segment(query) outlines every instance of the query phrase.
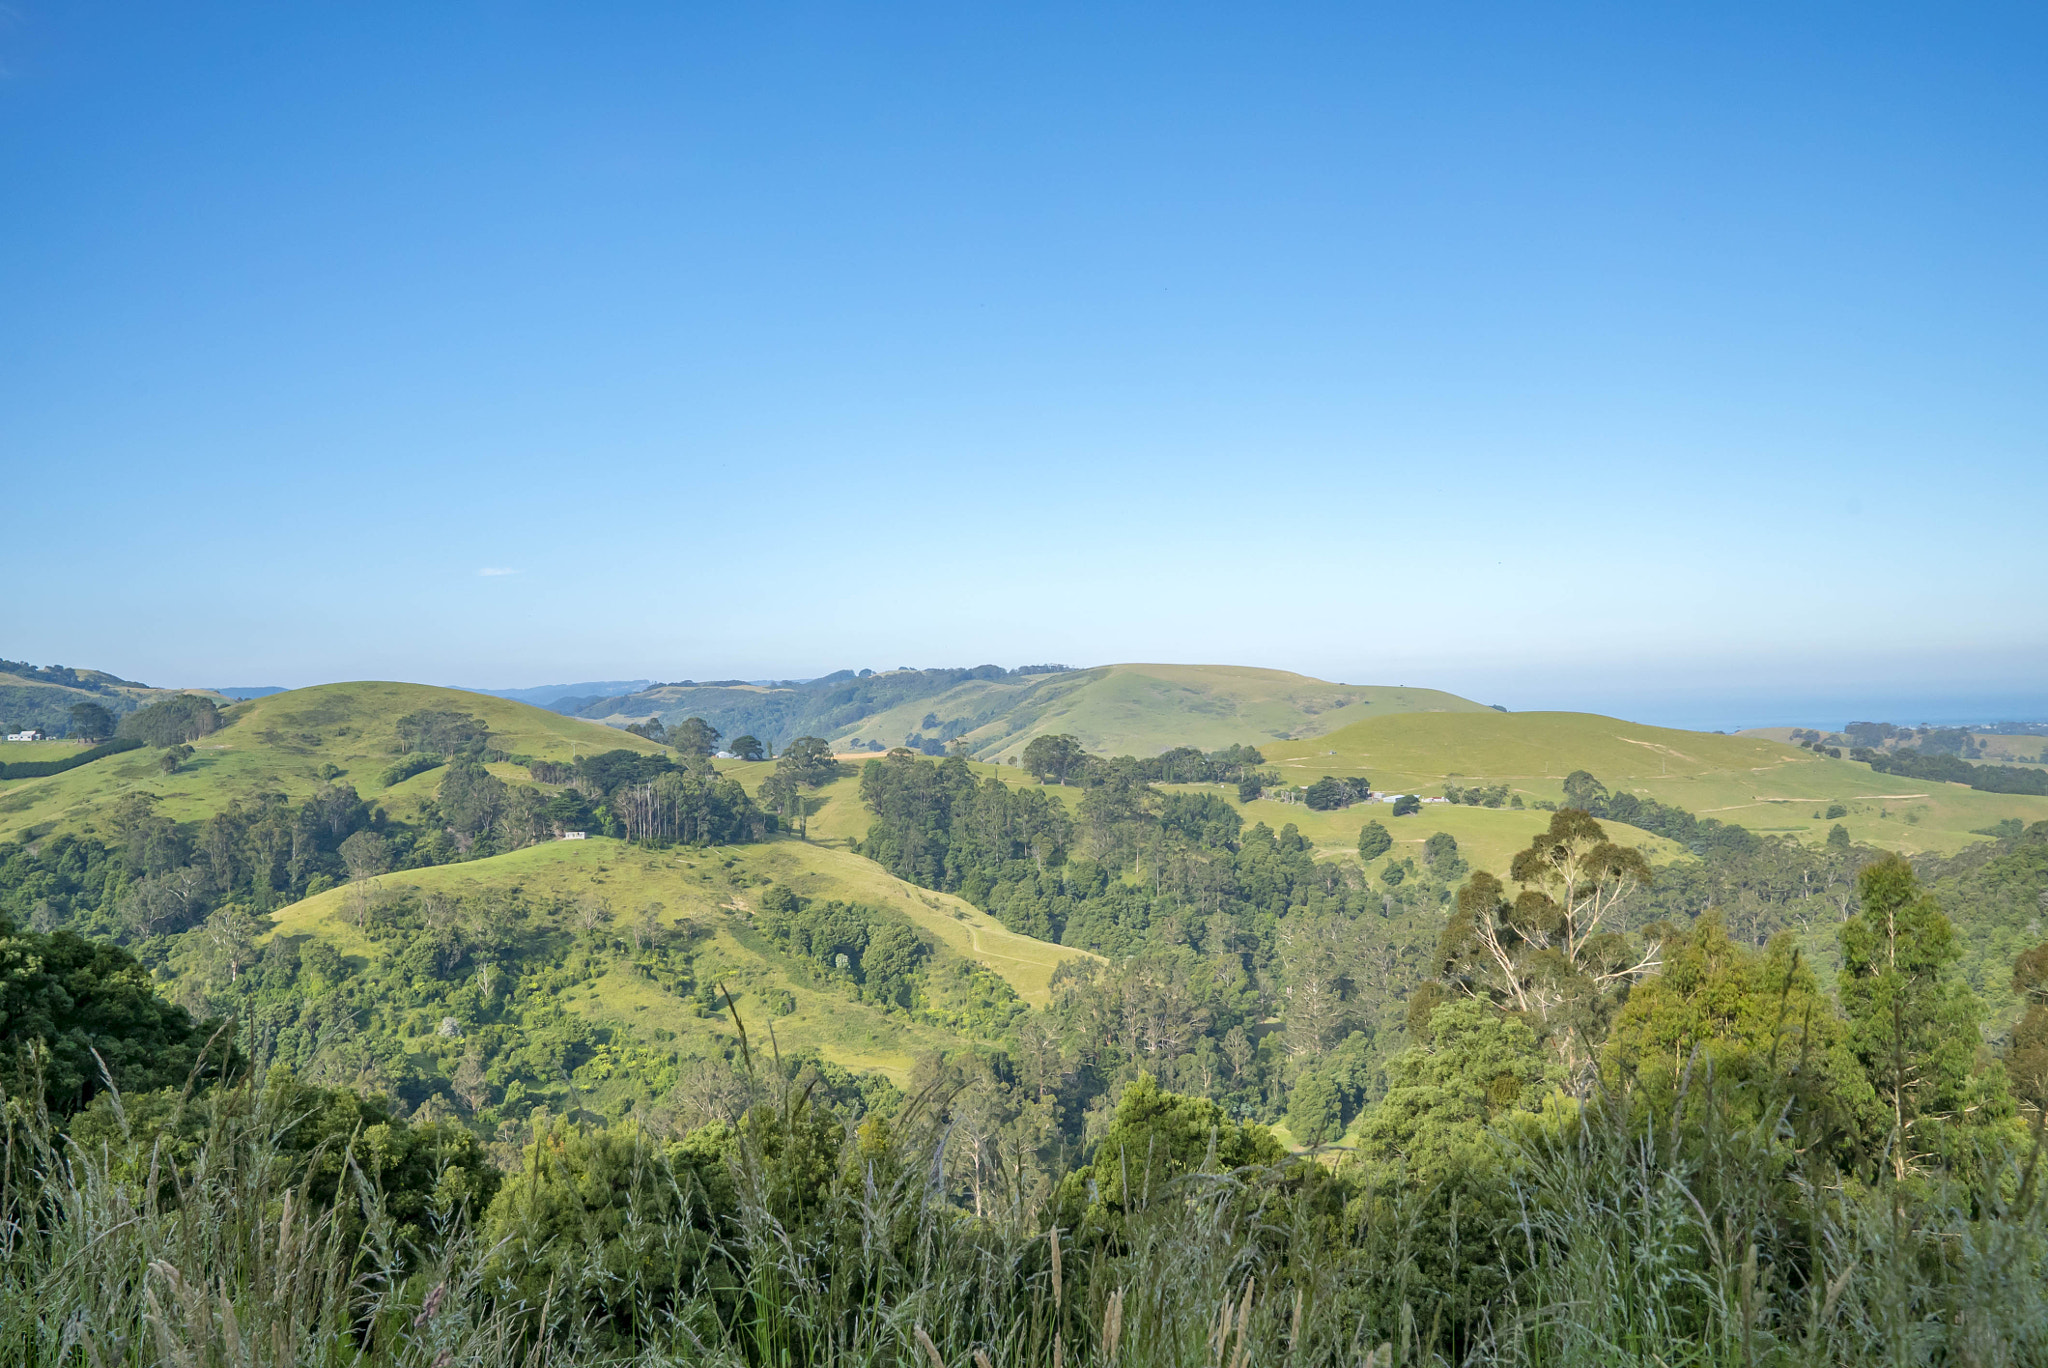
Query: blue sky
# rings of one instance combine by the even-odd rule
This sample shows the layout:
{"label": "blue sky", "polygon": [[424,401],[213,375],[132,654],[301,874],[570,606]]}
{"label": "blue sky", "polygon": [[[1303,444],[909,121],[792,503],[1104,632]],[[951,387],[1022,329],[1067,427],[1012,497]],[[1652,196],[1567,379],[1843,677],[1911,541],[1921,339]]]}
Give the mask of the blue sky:
{"label": "blue sky", "polygon": [[2038,8],[1407,6],[66,6],[19,0],[0,21],[0,616],[0,653],[174,683],[296,684],[368,676],[511,686],[577,678],[787,676],[866,666],[1177,659],[1271,665],[1348,681],[1433,684],[1516,706],[1596,706],[1655,719],[1893,698],[1905,713],[1973,699],[2048,713],[2048,20]]}

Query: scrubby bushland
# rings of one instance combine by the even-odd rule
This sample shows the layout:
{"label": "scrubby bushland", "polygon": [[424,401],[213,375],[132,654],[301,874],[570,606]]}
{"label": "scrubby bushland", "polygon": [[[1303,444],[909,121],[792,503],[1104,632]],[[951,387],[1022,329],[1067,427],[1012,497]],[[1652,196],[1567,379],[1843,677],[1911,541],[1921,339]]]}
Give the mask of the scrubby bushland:
{"label": "scrubby bushland", "polygon": [[671,1138],[638,1123],[561,1118],[540,1127],[500,1180],[452,1128],[406,1125],[352,1097],[256,1074],[202,1093],[102,1099],[65,1134],[34,1107],[6,1109],[8,1163],[0,1173],[0,1352],[11,1362],[236,1362],[477,1365],[678,1361],[708,1364],[1396,1364],[2030,1364],[2048,1354],[2048,1247],[2036,1137],[1988,1136],[1963,1165],[1870,1184],[1848,1180],[1782,1129],[1783,1102],[1756,1110],[1720,1090],[1702,1058],[1674,1097],[1621,1086],[1576,1104],[1435,1116],[1449,1145],[1332,1168],[1284,1153],[1269,1135],[1142,1081],[1127,1091],[1091,1154],[1046,1202],[994,1190],[976,1213],[949,1199],[940,1181],[965,1099],[939,1081],[884,1112],[848,1113],[811,1077],[759,1076],[729,1118]]}

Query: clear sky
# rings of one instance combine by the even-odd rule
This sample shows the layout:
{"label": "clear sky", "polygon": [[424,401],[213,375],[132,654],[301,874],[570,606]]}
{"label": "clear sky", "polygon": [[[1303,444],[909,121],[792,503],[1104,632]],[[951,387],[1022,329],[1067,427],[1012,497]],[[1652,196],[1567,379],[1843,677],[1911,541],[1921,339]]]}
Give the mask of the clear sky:
{"label": "clear sky", "polygon": [[1271,665],[1353,682],[1431,684],[1519,707],[1592,705],[1654,718],[1733,700],[1991,700],[2048,713],[2048,20],[2042,7],[1710,6],[106,5],[13,0],[0,27],[0,656],[105,668],[158,683],[291,685],[362,676],[506,686],[588,678],[797,676],[859,666],[1167,660]]}

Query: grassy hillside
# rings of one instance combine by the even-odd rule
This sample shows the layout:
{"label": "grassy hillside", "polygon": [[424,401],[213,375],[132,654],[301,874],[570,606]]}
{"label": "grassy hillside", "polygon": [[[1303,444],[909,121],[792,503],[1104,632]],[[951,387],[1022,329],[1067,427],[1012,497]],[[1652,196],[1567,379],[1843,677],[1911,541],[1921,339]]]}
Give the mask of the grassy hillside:
{"label": "grassy hillside", "polygon": [[[1475,869],[1484,869],[1505,877],[1513,855],[1524,848],[1551,820],[1548,812],[1429,804],[1416,814],[1395,820],[1386,805],[1368,803],[1328,812],[1317,812],[1297,803],[1280,803],[1269,798],[1239,805],[1247,823],[1261,820],[1276,829],[1292,821],[1323,859],[1342,855],[1355,860],[1358,835],[1366,823],[1377,820],[1395,840],[1394,848],[1369,867],[1376,870],[1404,858],[1420,859],[1421,846],[1434,832],[1445,831],[1457,840],[1461,854]],[[1652,864],[1679,858],[1685,852],[1675,843],[1618,822],[1603,823],[1616,843],[1641,849]]]}
{"label": "grassy hillside", "polygon": [[[1396,820],[1384,804],[1360,804],[1326,813],[1269,797],[1244,804],[1229,785],[1160,785],[1163,792],[1209,792],[1222,797],[1241,812],[1247,826],[1261,821],[1277,831],[1292,822],[1309,842],[1317,858],[1356,861],[1358,837],[1366,822],[1379,821],[1395,839],[1394,849],[1366,866],[1373,873],[1404,858],[1419,858],[1422,846],[1433,832],[1444,831],[1456,838],[1462,855],[1472,866],[1505,875],[1510,860],[1550,821],[1547,812],[1427,804],[1421,813]],[[812,843],[848,852],[866,836],[872,816],[860,802],[858,775],[850,775],[820,789],[812,800],[818,805],[808,821]],[[1653,863],[1679,858],[1685,853],[1674,843],[1620,822],[1606,823],[1615,841],[1641,849]],[[1011,785],[1037,787],[1036,781],[1015,766],[971,763],[976,775],[996,777]],[[772,769],[772,764],[725,766],[752,791]],[[1048,786],[1044,791],[1073,808],[1084,791],[1075,787]]]}
{"label": "grassy hillside", "polygon": [[798,734],[817,734],[845,748],[858,741],[893,746],[921,740],[937,745],[964,738],[973,756],[992,761],[1019,754],[1032,737],[1051,731],[1073,734],[1095,753],[1151,755],[1179,744],[1214,750],[1234,743],[1316,735],[1360,718],[1412,711],[1479,711],[1483,705],[1432,689],[1336,684],[1282,671],[1233,666],[1122,664],[1070,671],[1013,675],[987,667],[972,671],[902,671],[860,679],[841,677],[799,685],[665,685],[595,705],[583,714],[617,723],[658,716],[670,724],[698,714],[731,736],[744,729],[779,744]]}
{"label": "grassy hillside", "polygon": [[[879,1070],[902,1082],[919,1054],[961,1044],[953,1033],[805,984],[750,921],[760,888],[779,883],[806,897],[858,901],[899,911],[935,944],[938,962],[972,960],[996,971],[1032,1006],[1047,1002],[1052,969],[1082,953],[1016,936],[957,898],[904,885],[859,856],[790,839],[710,851],[651,851],[600,838],[585,841],[546,843],[489,859],[393,874],[381,881],[388,895],[408,890],[466,896],[514,891],[566,902],[588,893],[601,898],[622,917],[657,902],[665,925],[690,924],[709,944],[699,951],[700,978],[725,981],[737,998],[757,1049],[766,1047],[766,1022],[785,1051],[815,1047],[827,1058],[855,1070]],[[724,1012],[705,1014],[695,1000],[678,997],[620,965],[564,995],[566,1009],[652,1048],[658,1030],[674,1033],[678,1044],[666,1047],[702,1056],[736,1030]],[[361,956],[378,952],[344,917],[348,890],[339,888],[301,901],[276,914],[274,935],[328,939],[344,954]],[[770,1017],[769,994],[792,995],[797,1007],[789,1015]]]}
{"label": "grassy hillside", "polygon": [[[1818,842],[1838,819],[1856,840],[1906,852],[1950,852],[1984,838],[1974,833],[2008,817],[2030,822],[2048,818],[2048,798],[1981,793],[1958,785],[1905,780],[1873,773],[1867,765],[1822,757],[1788,744],[1754,735],[1728,736],[1651,727],[1590,714],[1478,712],[1409,715],[1370,719],[1312,740],[1265,745],[1262,750],[1280,772],[1303,784],[1322,774],[1369,776],[1375,788],[1439,794],[1447,781],[1463,786],[1506,783],[1526,800],[1562,798],[1562,778],[1576,768],[1588,770],[1605,784],[1756,830]],[[1841,818],[1825,816],[1832,803],[1848,808]]]}
{"label": "grassy hillside", "polygon": [[[197,743],[194,756],[179,772],[166,776],[158,767],[160,752],[149,748],[103,759],[57,776],[0,782],[0,841],[78,828],[128,793],[149,792],[161,798],[160,812],[178,821],[192,821],[224,808],[229,802],[275,791],[299,799],[315,790],[326,766],[341,771],[335,777],[400,816],[435,788],[439,775],[432,770],[387,790],[382,775],[399,748],[395,723],[402,715],[430,708],[482,716],[502,750],[561,761],[607,749],[659,750],[653,743],[590,721],[566,717],[524,704],[462,691],[403,683],[359,682],[295,690],[235,705],[224,712],[225,728]],[[525,779],[524,770],[507,769],[500,777]]]}
{"label": "grassy hillside", "polygon": [[[1482,704],[1435,690],[1337,684],[1287,672],[1235,666],[1120,664],[1089,671],[1079,678],[1051,677],[1002,716],[964,734],[976,758],[999,760],[1019,755],[1032,737],[1050,732],[1074,735],[1093,753],[1150,755],[1182,744],[1209,751],[1236,743],[1263,744],[1274,739],[1319,735],[1360,718],[1422,711],[1485,712]],[[886,741],[898,735],[896,727],[913,728],[924,714],[906,706],[869,721]],[[970,705],[971,699],[946,697],[926,708],[944,719]]]}

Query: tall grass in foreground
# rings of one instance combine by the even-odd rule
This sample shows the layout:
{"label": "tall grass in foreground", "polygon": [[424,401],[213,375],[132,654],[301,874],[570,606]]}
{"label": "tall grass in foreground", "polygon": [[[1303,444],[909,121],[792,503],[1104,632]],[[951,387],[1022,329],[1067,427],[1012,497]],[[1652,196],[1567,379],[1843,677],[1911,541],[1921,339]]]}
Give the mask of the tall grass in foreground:
{"label": "tall grass in foreground", "polygon": [[[1349,1188],[1302,1172],[1194,1173],[1153,1194],[1110,1234],[1049,1233],[1028,1213],[988,1221],[964,1217],[939,1191],[944,1125],[844,1133],[835,1165],[798,1220],[788,1217],[791,1175],[763,1130],[743,1129],[729,1159],[736,1197],[710,1242],[649,1214],[648,1191],[687,1201],[689,1180],[646,1143],[605,1245],[557,1262],[538,1297],[512,1298],[499,1274],[522,1236],[449,1212],[426,1248],[401,1248],[375,1182],[353,1164],[345,1201],[321,1209],[278,1139],[293,1123],[253,1080],[189,1103],[199,1123],[178,1143],[76,1148],[31,1104],[8,1100],[0,1159],[0,1358],[9,1364],[420,1365],[618,1363],[919,1365],[923,1368],[1451,1364],[1607,1365],[2048,1364],[2048,1241],[2036,1197],[2039,1148],[1983,1154],[1975,1180],[1865,1189],[1810,1180],[1787,1150],[1753,1129],[1630,1124],[1616,1107],[1522,1139],[1495,1172],[1502,1221],[1464,1225],[1442,1188],[1396,1182]],[[774,1119],[789,1133],[804,1102],[784,1097]]]}

